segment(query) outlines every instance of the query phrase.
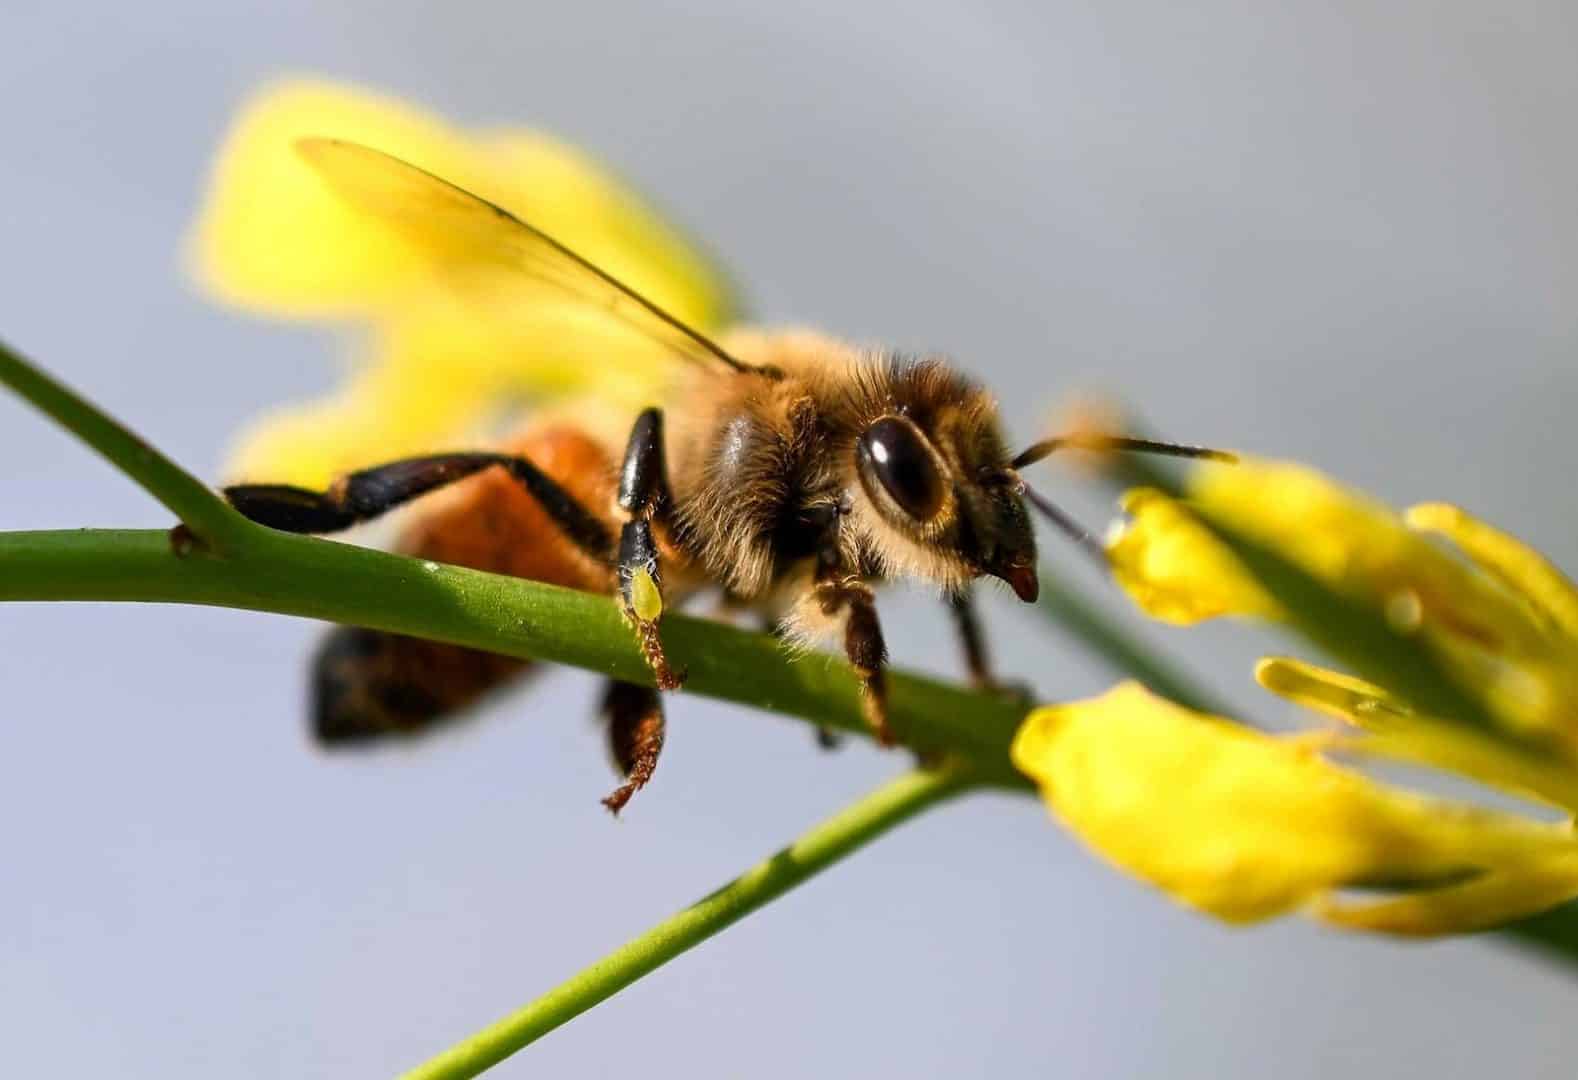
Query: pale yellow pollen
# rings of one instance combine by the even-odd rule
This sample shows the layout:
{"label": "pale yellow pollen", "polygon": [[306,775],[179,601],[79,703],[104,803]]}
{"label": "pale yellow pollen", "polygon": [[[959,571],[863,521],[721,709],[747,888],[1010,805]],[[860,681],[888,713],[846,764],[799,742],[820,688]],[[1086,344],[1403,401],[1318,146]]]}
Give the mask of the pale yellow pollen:
{"label": "pale yellow pollen", "polygon": [[632,574],[630,595],[632,609],[637,618],[645,622],[652,622],[658,619],[662,613],[663,603],[661,592],[651,572],[645,567],[640,567]]}

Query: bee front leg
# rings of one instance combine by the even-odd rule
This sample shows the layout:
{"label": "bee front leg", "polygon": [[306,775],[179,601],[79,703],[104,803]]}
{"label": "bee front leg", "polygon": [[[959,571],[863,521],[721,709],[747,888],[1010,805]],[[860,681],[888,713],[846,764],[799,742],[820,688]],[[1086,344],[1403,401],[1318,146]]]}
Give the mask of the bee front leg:
{"label": "bee front leg", "polygon": [[684,672],[675,672],[668,663],[659,630],[664,605],[660,559],[652,525],[666,523],[673,508],[663,449],[661,410],[650,407],[639,416],[632,431],[620,475],[618,505],[628,518],[621,530],[618,552],[618,580],[622,610],[635,628],[645,658],[661,690],[677,689],[684,682]]}
{"label": "bee front leg", "polygon": [[993,673],[984,636],[976,614],[972,591],[966,586],[959,591],[950,595],[948,600],[965,658],[967,671],[971,684],[975,689],[1001,694],[1017,701],[1028,702],[1033,696],[1028,685],[1018,682],[1003,682],[998,680]]}

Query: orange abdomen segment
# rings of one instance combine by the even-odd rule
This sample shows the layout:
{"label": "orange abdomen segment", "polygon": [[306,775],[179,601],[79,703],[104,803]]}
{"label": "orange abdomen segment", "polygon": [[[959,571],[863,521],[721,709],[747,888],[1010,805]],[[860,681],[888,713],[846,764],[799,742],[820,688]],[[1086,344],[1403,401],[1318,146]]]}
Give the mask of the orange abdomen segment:
{"label": "orange abdomen segment", "polygon": [[[422,506],[395,546],[398,551],[433,560],[595,592],[611,592],[615,581],[612,568],[575,549],[540,505],[501,468],[493,468],[431,497],[431,505]],[[557,426],[526,433],[505,443],[503,451],[526,457],[593,513],[608,517],[611,536],[617,537],[619,527],[610,514],[615,498],[616,464],[602,445],[571,427]]]}
{"label": "orange abdomen segment", "polygon": [[[313,719],[316,737],[328,744],[360,741],[390,733],[418,733],[467,706],[487,692],[527,670],[529,661],[381,632],[349,627],[331,631],[315,659]],[[427,497],[413,508],[414,515],[396,544],[397,551],[414,556],[599,593],[612,592],[616,581],[613,566],[578,550],[564,535],[540,504],[502,469],[494,468]],[[617,536],[618,523],[612,519],[617,468],[605,446],[573,428],[558,426],[524,433],[506,443],[503,450],[526,457],[592,512],[607,517],[611,536]]]}

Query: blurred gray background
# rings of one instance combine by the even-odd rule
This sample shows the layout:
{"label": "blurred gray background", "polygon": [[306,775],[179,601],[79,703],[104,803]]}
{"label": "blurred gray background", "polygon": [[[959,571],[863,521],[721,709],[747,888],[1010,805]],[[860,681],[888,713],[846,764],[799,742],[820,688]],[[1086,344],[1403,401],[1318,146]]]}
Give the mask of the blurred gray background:
{"label": "blurred gray background", "polygon": [[[263,79],[293,70],[355,80],[436,108],[459,122],[534,122],[600,152],[711,241],[746,283],[763,318],[949,352],[1000,389],[1020,438],[1079,389],[1121,394],[1166,434],[1309,460],[1392,500],[1456,499],[1578,568],[1572,477],[1578,160],[1573,145],[1578,15],[1562,2],[1202,3],[647,4],[147,3],[82,5],[9,0],[1,14],[0,333],[209,476],[230,432],[262,405],[314,393],[333,378],[334,342],[315,329],[264,324],[206,306],[180,277],[176,253],[211,151],[236,103]],[[25,605],[0,608],[0,1032],[15,1076],[374,1077],[414,1064],[713,887],[902,766],[865,745],[820,754],[805,727],[688,697],[670,702],[671,738],[657,779],[617,825],[596,804],[611,782],[590,716],[597,686],[582,672],[553,672],[446,739],[374,756],[320,757],[303,732],[303,663],[319,627],[283,618],[199,609]],[[1339,936],[1295,921],[1233,932],[1186,913],[1092,860],[1030,801],[993,795],[921,820],[542,1041],[501,1076],[1504,1076],[1571,1075],[1578,985],[1539,958],[1484,940],[1412,948]],[[0,528],[168,524],[163,511],[67,438],[0,396]],[[1001,595],[987,613],[1005,670],[1032,674],[1047,699],[1092,693],[1111,677]],[[1252,688],[1248,664],[1260,645],[1241,628],[1149,632],[1268,722],[1288,714]],[[945,619],[923,595],[884,600],[893,653],[902,664],[958,672]],[[1096,523],[1111,515],[1111,493],[1048,465],[1042,485]],[[1104,586],[1050,538],[1047,547],[1092,591]]]}

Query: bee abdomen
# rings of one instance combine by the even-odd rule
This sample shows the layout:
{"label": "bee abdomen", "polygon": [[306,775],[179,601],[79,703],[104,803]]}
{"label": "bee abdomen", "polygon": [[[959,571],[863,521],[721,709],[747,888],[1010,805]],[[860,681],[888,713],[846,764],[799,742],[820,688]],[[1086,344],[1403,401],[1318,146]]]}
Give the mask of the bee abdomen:
{"label": "bee abdomen", "polygon": [[[315,737],[324,745],[356,744],[385,736],[418,734],[446,720],[527,669],[526,661],[457,646],[434,643],[391,633],[349,627],[331,630],[313,661],[311,718]],[[502,469],[489,469],[458,483],[416,508],[395,549],[425,559],[521,577],[591,592],[610,593],[614,587],[614,568],[577,549],[534,496]],[[501,448],[525,457],[587,508],[601,509],[613,506],[615,470],[609,451],[586,434],[567,426],[526,431]]]}
{"label": "bee abdomen", "polygon": [[325,747],[367,742],[383,736],[417,735],[440,722],[453,719],[482,695],[524,670],[529,663],[514,658],[357,627],[339,627],[327,634],[313,662],[311,719],[315,738]]}

